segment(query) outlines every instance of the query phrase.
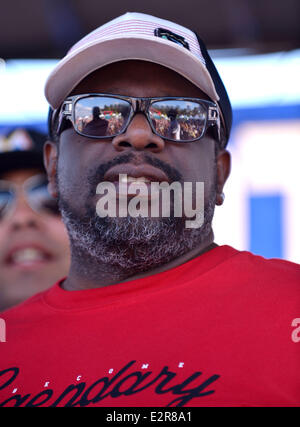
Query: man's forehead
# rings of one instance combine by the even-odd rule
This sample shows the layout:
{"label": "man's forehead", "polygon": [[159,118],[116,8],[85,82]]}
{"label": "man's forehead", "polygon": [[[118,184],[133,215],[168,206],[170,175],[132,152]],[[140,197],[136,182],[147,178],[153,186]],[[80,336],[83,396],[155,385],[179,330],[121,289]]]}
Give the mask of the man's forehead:
{"label": "man's forehead", "polygon": [[143,96],[147,97],[156,96],[180,96],[199,97],[203,99],[209,99],[209,97],[189,81],[179,74],[170,69],[155,63],[147,61],[135,60],[127,60],[113,63],[94,71],[84,78],[72,91],[71,95],[96,92],[103,92],[119,94],[131,96]]}

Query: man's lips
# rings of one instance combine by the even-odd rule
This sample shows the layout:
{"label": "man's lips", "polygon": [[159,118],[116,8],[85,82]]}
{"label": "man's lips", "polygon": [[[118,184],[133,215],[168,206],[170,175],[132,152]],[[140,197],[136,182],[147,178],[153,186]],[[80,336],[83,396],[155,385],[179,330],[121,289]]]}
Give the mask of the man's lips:
{"label": "man's lips", "polygon": [[111,168],[105,173],[104,177],[104,181],[108,181],[116,183],[119,182],[119,175],[121,174],[126,175],[130,182],[135,181],[131,178],[137,178],[137,182],[141,182],[142,178],[145,178],[145,182],[166,182],[170,183],[168,178],[163,171],[148,164],[133,165],[131,164],[120,164],[122,165],[117,165]]}
{"label": "man's lips", "polygon": [[135,165],[126,163],[128,164],[122,164],[111,167],[104,175],[104,181],[108,181],[114,183],[117,193],[116,192],[117,199],[125,197],[125,198],[129,197],[130,198],[138,194],[139,199],[140,197],[150,199],[152,194],[151,187],[151,183],[154,182],[158,183],[165,182],[169,183],[169,179],[163,171],[155,167],[148,164],[143,164]]}

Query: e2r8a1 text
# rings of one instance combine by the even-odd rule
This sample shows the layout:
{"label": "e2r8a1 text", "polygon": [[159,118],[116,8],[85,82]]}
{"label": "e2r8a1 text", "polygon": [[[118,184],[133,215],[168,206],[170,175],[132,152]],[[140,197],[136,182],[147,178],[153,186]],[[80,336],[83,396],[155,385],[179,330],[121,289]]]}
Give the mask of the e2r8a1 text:
{"label": "e2r8a1 text", "polygon": [[160,411],[161,412],[151,412],[151,422],[168,422],[166,421],[173,422],[182,421],[191,422],[191,412],[174,412],[176,411],[168,412],[169,411],[164,412]]}

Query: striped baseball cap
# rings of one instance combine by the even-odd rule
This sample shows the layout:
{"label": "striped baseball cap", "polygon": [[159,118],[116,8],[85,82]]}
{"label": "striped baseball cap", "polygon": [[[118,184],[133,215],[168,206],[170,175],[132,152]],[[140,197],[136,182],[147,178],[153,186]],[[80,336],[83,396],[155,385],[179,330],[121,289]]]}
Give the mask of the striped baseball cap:
{"label": "striped baseball cap", "polygon": [[198,87],[214,101],[219,104],[228,141],[232,120],[232,111],[229,99],[225,88],[217,70],[206,48],[204,43],[196,33],[178,24],[146,14],[129,12],[99,27],[80,40],[69,50],[67,54],[57,65],[48,78],[45,87],[45,96],[53,110],[58,109],[64,100],[77,85],[88,75],[94,71],[109,64],[126,60],[140,60],[153,62],[171,69],[184,77]]}

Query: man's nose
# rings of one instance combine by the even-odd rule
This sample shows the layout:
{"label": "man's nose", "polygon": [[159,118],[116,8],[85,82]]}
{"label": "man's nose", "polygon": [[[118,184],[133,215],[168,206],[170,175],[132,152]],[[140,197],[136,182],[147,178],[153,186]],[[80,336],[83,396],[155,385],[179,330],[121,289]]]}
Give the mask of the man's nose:
{"label": "man's nose", "polygon": [[125,133],[122,134],[115,137],[112,142],[113,145],[117,151],[123,151],[129,148],[133,148],[138,151],[145,150],[153,152],[158,152],[162,151],[165,145],[165,141],[160,137],[153,133],[152,129],[145,115],[141,113],[139,113],[134,116],[127,129]]}
{"label": "man's nose", "polygon": [[33,210],[29,205],[25,197],[21,196],[17,196],[14,206],[13,205],[12,210],[8,215],[7,219],[9,223],[10,228],[14,230],[21,230],[29,228],[38,228],[40,223],[40,215]]}

